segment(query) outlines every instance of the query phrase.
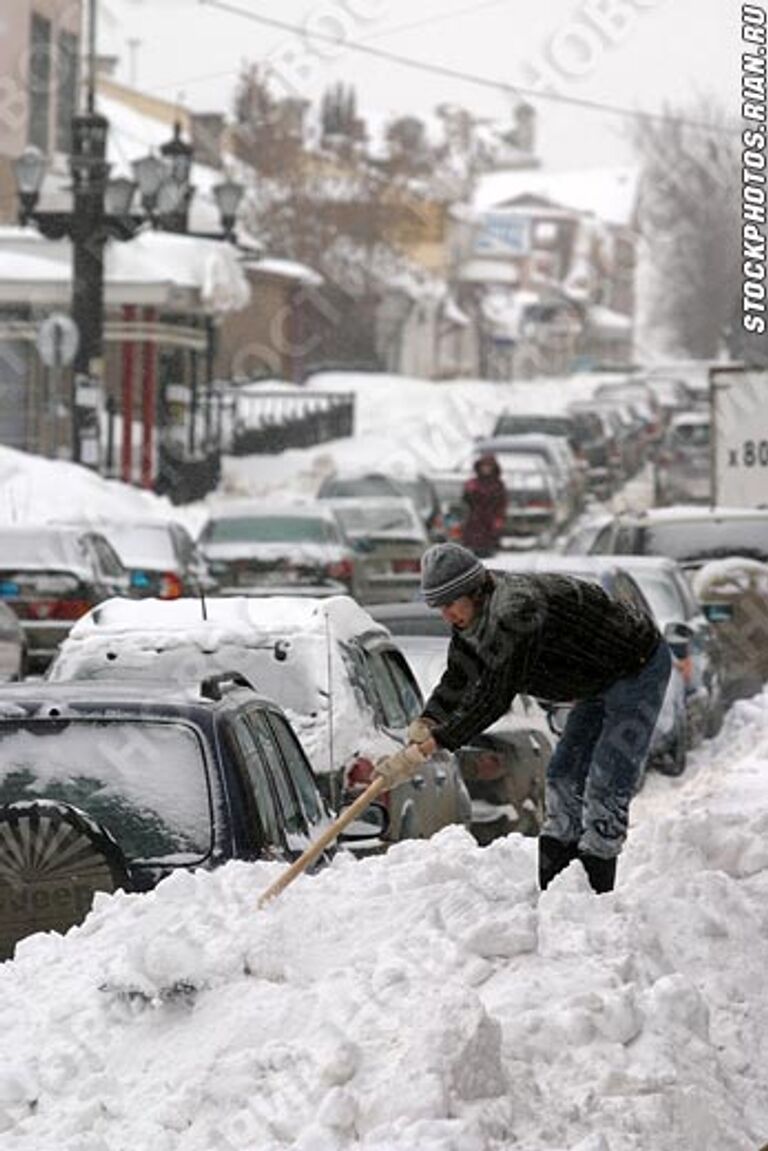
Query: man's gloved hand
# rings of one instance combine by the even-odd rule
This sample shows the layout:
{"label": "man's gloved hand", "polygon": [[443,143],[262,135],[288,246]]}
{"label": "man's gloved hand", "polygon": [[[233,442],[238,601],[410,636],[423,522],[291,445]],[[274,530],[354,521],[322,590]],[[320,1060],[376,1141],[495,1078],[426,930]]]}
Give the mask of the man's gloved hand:
{"label": "man's gloved hand", "polygon": [[406,732],[409,743],[421,744],[432,737],[432,729],[435,725],[435,721],[420,716],[410,722]]}
{"label": "man's gloved hand", "polygon": [[376,775],[385,778],[388,791],[411,778],[425,761],[425,757],[421,754],[415,744],[410,743],[407,747],[392,755],[383,757],[376,763],[375,770]]}

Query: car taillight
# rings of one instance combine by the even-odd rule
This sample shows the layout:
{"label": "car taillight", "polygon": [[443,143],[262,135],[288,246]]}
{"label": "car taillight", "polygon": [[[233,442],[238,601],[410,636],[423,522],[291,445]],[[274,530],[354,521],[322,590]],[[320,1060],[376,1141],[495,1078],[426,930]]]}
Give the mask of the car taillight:
{"label": "car taillight", "polygon": [[417,557],[412,559],[396,559],[392,561],[392,569],[394,573],[420,573],[420,561]]}
{"label": "car taillight", "polygon": [[180,598],[183,594],[183,585],[181,579],[176,573],[170,572],[164,572],[160,578],[158,596],[162,599],[171,599]]}
{"label": "car taillight", "polygon": [[92,605],[88,600],[72,599],[68,600],[42,601],[27,603],[27,618],[32,619],[61,621],[76,620],[89,611]]}
{"label": "car taillight", "polygon": [[683,678],[686,687],[692,686],[694,670],[692,656],[688,654],[681,658],[676,658],[675,662]]}
{"label": "car taillight", "polygon": [[341,561],[329,564],[326,570],[329,577],[344,583],[350,583],[353,576],[353,566],[351,560],[343,560]]}
{"label": "car taillight", "polygon": [[[355,797],[368,787],[375,777],[375,765],[369,758],[361,756],[354,759],[348,766],[345,771],[344,787],[346,792]],[[376,801],[387,807],[389,803],[389,791],[379,794]]]}
{"label": "car taillight", "polygon": [[458,522],[451,524],[447,532],[449,540],[461,541],[462,537],[462,527],[461,523]]}

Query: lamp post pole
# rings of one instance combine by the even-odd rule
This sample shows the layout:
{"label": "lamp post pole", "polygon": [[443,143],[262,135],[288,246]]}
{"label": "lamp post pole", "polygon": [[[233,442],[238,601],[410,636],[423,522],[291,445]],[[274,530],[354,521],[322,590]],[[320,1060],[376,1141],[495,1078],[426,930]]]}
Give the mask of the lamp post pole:
{"label": "lamp post pole", "polygon": [[74,118],[71,163],[73,182],[73,211],[71,225],[73,260],[72,316],[81,336],[73,366],[72,429],[72,456],[75,461],[98,467],[98,409],[103,381],[103,342],[104,286],[103,266],[106,235],[104,212],[104,196],[109,167],[106,161],[107,119],[92,110]]}

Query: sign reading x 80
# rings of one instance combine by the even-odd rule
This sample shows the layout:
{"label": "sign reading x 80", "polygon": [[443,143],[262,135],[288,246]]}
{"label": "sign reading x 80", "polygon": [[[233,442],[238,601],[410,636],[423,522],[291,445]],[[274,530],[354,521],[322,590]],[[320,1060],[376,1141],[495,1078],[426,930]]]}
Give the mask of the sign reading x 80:
{"label": "sign reading x 80", "polygon": [[728,368],[711,369],[715,454],[715,490],[717,502],[722,505],[749,507],[768,505],[768,370],[735,366]]}

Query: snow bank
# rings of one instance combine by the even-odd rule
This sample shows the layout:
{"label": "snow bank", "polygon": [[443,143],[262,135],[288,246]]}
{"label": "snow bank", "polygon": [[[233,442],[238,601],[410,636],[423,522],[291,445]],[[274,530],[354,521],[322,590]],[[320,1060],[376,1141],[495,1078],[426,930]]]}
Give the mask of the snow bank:
{"label": "snow bank", "polygon": [[87,467],[64,461],[53,460],[0,446],[0,524],[25,524],[78,519],[111,519],[180,518],[168,499],[118,481],[104,479]]}
{"label": "snow bank", "polygon": [[467,455],[475,438],[489,435],[501,411],[562,411],[571,400],[588,398],[602,379],[597,375],[516,383],[469,380],[435,381],[383,374],[341,372],[316,374],[306,383],[309,390],[349,392],[355,393],[355,437],[332,441],[313,448],[286,451],[279,455],[225,458],[223,488],[230,493],[259,496],[283,493],[314,495],[325,475],[337,472],[381,471],[406,478],[417,474],[456,468]]}
{"label": "snow bank", "polygon": [[764,1089],[768,1012],[762,989],[768,946],[768,694],[735,706],[719,738],[694,756],[687,775],[676,781],[652,775],[633,808],[633,825],[614,894],[596,898],[576,865],[539,896],[534,883],[535,843],[512,835],[481,850],[464,831],[452,827],[430,841],[399,844],[385,857],[356,862],[343,856],[319,876],[300,879],[263,912],[255,910],[259,893],[280,871],[275,864],[232,864],[212,874],[177,874],[149,895],[102,897],[84,925],[63,937],[33,936],[0,971],[0,1014],[5,1024],[0,1076],[0,1128],[4,1147],[28,1151],[56,1146],[64,1151],[294,1149],[301,1151],[487,1151],[508,1147],[526,1151],[754,1151],[768,1136],[768,1100]]}

